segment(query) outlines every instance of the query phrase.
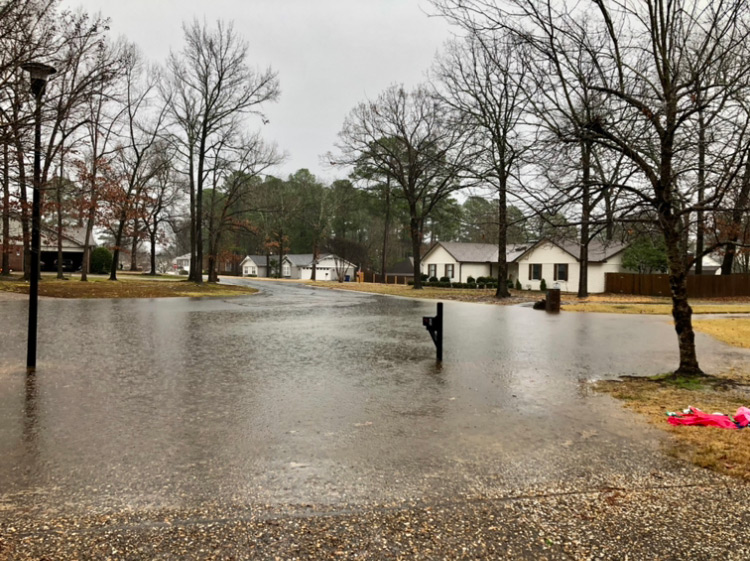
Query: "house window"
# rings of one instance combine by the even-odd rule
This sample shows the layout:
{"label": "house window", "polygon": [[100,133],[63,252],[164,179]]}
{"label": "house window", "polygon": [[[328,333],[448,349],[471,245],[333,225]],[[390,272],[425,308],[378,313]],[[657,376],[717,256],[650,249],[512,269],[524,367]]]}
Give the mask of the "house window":
{"label": "house window", "polygon": [[245,266],[244,269],[244,274],[246,275],[250,274],[250,268],[247,266]]}
{"label": "house window", "polygon": [[554,281],[568,281],[568,264],[554,264]]}
{"label": "house window", "polygon": [[452,264],[446,264],[445,267],[445,271],[444,276],[448,277],[449,278],[453,278],[454,276],[454,265]]}
{"label": "house window", "polygon": [[233,270],[233,264],[230,262],[225,262],[225,271],[230,272],[234,271]]}
{"label": "house window", "polygon": [[286,277],[290,277],[291,275],[291,269],[289,264],[288,263],[284,263],[282,269],[282,275]]}
{"label": "house window", "polygon": [[529,264],[529,280],[542,280],[542,264]]}
{"label": "house window", "polygon": [[250,269],[250,274],[252,275],[256,275],[257,273],[256,267],[254,266],[252,266],[248,269]]}
{"label": "house window", "polygon": [[437,268],[436,264],[429,264],[428,267],[428,278],[436,277],[437,275]]}

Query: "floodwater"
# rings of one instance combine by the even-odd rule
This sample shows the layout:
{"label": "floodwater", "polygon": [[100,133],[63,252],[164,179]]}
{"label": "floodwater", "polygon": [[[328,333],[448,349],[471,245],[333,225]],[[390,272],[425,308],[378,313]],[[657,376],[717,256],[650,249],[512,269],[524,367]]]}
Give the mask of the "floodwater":
{"label": "floodwater", "polygon": [[[32,378],[25,375],[26,302],[0,302],[4,332],[0,342],[0,504],[44,506],[50,509],[190,506],[211,502],[231,504],[349,504],[512,493],[518,489],[580,481],[583,486],[675,466],[658,452],[662,437],[605,396],[592,394],[588,381],[626,374],[656,374],[676,367],[676,336],[667,318],[569,313],[550,315],[527,308],[445,302],[444,362],[436,365],[434,347],[420,317],[435,314],[435,302],[393,298],[257,281],[261,294],[223,299],[91,300],[41,300],[38,371]],[[699,355],[705,367],[719,369],[747,360],[749,355],[698,335]]]}

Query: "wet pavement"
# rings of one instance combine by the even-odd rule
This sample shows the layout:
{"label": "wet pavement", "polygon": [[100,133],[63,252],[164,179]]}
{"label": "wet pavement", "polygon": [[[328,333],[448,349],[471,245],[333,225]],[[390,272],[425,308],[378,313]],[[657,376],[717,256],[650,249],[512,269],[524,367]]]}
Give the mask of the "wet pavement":
{"label": "wet pavement", "polygon": [[[4,328],[0,351],[0,558],[257,558],[486,558],[502,555],[531,558],[624,558],[691,553],[694,558],[732,558],[747,551],[748,486],[674,461],[663,453],[664,436],[606,396],[590,393],[589,381],[627,374],[657,374],[677,365],[676,336],[667,318],[583,313],[550,315],[520,306],[503,307],[445,302],[444,362],[439,366],[420,317],[435,314],[435,303],[258,281],[259,295],[221,299],[51,300],[41,301],[38,372],[32,379],[24,376],[26,302],[0,302]],[[712,371],[748,363],[750,354],[697,335],[701,365]],[[727,495],[735,507],[732,521],[691,520],[693,508],[723,514]]]}

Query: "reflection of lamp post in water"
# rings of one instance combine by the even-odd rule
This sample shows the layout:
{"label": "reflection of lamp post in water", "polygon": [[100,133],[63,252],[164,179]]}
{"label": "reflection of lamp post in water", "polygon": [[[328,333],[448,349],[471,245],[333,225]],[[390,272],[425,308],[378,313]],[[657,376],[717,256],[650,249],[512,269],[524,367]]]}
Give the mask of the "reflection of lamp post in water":
{"label": "reflection of lamp post in water", "polygon": [[40,259],[41,169],[41,111],[42,101],[48,77],[57,71],[52,67],[41,63],[27,63],[22,66],[23,70],[28,71],[31,79],[31,90],[36,100],[34,117],[35,127],[34,160],[34,183],[32,209],[32,228],[30,257],[31,261],[30,266],[29,317],[28,332],[27,361],[27,373],[34,373],[36,368],[37,326],[38,304],[38,288]]}

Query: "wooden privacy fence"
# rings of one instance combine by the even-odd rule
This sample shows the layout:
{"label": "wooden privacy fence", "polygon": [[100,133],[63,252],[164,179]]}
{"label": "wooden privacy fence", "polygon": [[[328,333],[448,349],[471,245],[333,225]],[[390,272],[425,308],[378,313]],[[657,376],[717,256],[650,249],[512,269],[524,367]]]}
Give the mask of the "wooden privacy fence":
{"label": "wooden privacy fence", "polygon": [[[750,274],[734,274],[732,275],[689,275],[687,279],[688,297],[695,298],[750,296]],[[605,291],[611,293],[656,296],[671,296],[671,291],[669,283],[669,276],[665,274],[653,274],[605,273]]]}

